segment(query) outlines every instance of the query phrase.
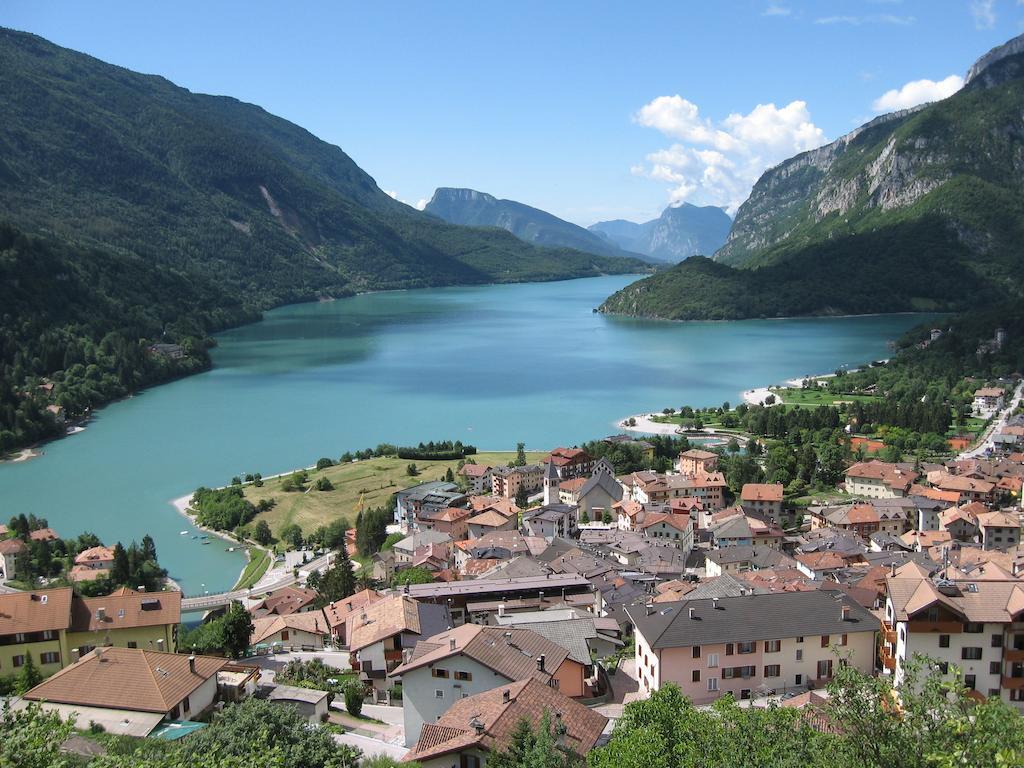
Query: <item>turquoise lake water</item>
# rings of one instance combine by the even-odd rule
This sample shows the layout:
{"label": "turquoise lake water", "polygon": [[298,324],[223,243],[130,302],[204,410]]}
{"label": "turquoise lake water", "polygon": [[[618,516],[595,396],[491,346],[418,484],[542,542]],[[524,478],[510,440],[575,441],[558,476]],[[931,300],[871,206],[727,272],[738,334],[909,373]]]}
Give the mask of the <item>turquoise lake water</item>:
{"label": "turquoise lake water", "polygon": [[168,502],[204,485],[223,485],[234,475],[257,471],[269,475],[382,442],[400,444],[456,438],[484,449],[507,449],[524,440],[529,448],[544,449],[611,434],[619,417],[669,406],[736,404],[743,390],[888,356],[887,343],[923,318],[907,315],[714,323],[672,323],[604,317],[590,310],[634,278],[616,276],[555,283],[508,285],[370,294],[335,302],[290,306],[268,313],[264,321],[220,334],[212,371],[154,389],[101,410],[83,433],[46,445],[44,456],[24,463],[0,465],[0,521],[22,511],[44,517],[64,537],[89,529],[108,542],[154,535],[160,559],[188,593],[230,588],[245,562],[218,540],[205,547],[179,531],[192,529]]}

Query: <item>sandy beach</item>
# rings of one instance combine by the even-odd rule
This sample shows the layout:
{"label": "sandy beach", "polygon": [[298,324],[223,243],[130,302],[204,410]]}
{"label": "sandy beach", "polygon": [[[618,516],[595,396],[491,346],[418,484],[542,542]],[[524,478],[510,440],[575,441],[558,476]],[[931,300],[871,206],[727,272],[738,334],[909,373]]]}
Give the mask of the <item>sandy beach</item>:
{"label": "sandy beach", "polygon": [[[631,432],[635,432],[647,434],[670,435],[677,435],[678,425],[655,422],[652,417],[660,414],[638,414],[616,422],[616,427],[621,430]],[[635,425],[629,426],[625,423],[631,418],[635,420]]]}

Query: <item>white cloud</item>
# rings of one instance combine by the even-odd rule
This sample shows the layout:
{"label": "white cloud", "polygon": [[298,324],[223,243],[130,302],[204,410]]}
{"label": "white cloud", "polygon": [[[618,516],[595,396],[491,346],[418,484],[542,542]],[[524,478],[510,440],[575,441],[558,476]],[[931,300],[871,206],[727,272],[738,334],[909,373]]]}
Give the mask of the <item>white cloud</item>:
{"label": "white cloud", "polygon": [[909,108],[925,103],[944,99],[959,90],[963,85],[963,78],[955,74],[938,81],[923,79],[909,82],[898,89],[891,89],[874,101],[872,107],[877,112],[886,112]]}
{"label": "white cloud", "polygon": [[893,14],[876,14],[867,16],[837,15],[815,18],[814,23],[820,25],[833,25],[844,24],[854,26],[858,26],[866,24],[886,24],[904,26],[913,24],[917,20],[912,16],[900,16]]}
{"label": "white cloud", "polygon": [[760,14],[763,16],[771,16],[780,17],[789,16],[793,13],[791,9],[777,4],[771,4]]}
{"label": "white cloud", "polygon": [[654,128],[677,142],[647,155],[645,164],[631,167],[632,173],[670,184],[669,199],[671,203],[680,203],[687,200],[726,207],[730,213],[735,212],[764,170],[799,152],[819,146],[827,141],[824,134],[812,121],[805,102],[797,100],[780,108],[773,104],[759,104],[746,114],[732,113],[716,124],[701,115],[696,105],[678,95],[657,97],[639,109],[634,116],[635,123]]}
{"label": "white cloud", "polygon": [[414,206],[416,209],[421,211],[424,210],[427,205],[430,201],[430,198],[421,198],[416,202]]}
{"label": "white cloud", "polygon": [[994,9],[994,0],[972,0],[970,7],[970,11],[974,19],[974,22],[977,29],[990,29],[994,27],[996,21],[996,17]]}
{"label": "white cloud", "polygon": [[392,198],[398,201],[422,211],[430,201],[430,198],[422,198],[413,203],[400,197],[396,191],[388,190],[384,190],[385,193]]}

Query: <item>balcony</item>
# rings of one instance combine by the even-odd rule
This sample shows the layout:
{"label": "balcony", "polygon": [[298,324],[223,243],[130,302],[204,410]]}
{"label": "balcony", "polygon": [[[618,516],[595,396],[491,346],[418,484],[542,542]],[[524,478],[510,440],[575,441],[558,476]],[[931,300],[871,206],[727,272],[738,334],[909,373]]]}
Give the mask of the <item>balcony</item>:
{"label": "balcony", "polygon": [[887,622],[883,622],[881,631],[883,640],[886,643],[896,644],[897,640],[897,636],[896,629],[888,624]]}
{"label": "balcony", "polygon": [[384,650],[384,658],[386,662],[401,662],[403,658],[403,652],[400,648],[395,650]]}
{"label": "balcony", "polygon": [[1001,687],[1008,690],[1017,690],[1024,689],[1024,676],[1014,677],[1003,676],[1001,679]]}
{"label": "balcony", "polygon": [[881,648],[879,653],[881,662],[884,668],[890,672],[895,671],[896,665],[896,660],[894,654],[889,650],[888,646],[884,645]]}
{"label": "balcony", "polygon": [[908,631],[914,633],[926,633],[959,634],[963,632],[963,624],[958,621],[936,621],[914,620],[907,623]]}
{"label": "balcony", "polygon": [[1004,648],[1003,657],[1003,661],[1014,662],[1024,661],[1024,649],[1015,649],[1006,647],[1008,648]]}

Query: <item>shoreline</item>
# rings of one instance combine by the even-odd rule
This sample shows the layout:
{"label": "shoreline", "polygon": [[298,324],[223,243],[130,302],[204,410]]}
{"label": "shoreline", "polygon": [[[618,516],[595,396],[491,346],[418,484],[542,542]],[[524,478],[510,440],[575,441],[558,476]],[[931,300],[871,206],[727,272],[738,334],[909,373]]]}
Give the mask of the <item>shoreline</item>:
{"label": "shoreline", "polygon": [[[189,494],[169,501],[169,504],[197,530],[207,533],[231,544],[236,548],[245,550],[246,556],[246,561],[235,580],[234,584],[238,584],[251,560],[251,551],[252,545],[238,540],[226,533],[209,528],[198,523],[195,516],[189,513],[189,504],[193,494]],[[225,591],[231,591],[232,587]]]}

